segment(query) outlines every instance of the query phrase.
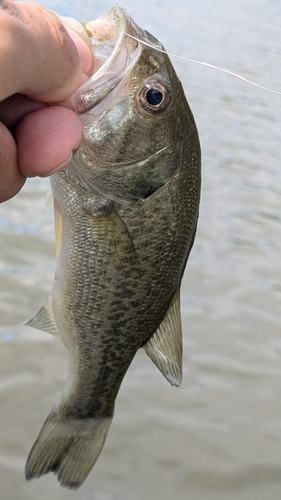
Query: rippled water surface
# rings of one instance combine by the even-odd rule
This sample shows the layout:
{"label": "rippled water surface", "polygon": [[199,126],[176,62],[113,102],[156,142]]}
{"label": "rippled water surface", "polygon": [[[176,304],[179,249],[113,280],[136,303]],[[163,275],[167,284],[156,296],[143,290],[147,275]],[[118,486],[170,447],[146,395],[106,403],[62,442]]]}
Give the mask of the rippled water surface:
{"label": "rippled water surface", "polygon": [[[184,338],[184,380],[181,389],[171,388],[143,352],[138,353],[123,383],[117,400],[116,413],[104,450],[89,477],[77,493],[62,489],[52,474],[31,482],[25,481],[23,471],[28,452],[47,414],[58,397],[65,381],[67,362],[65,347],[49,335],[21,325],[42,305],[49,292],[54,270],[53,223],[46,213],[45,200],[49,186],[47,180],[30,180],[19,196],[0,206],[0,470],[1,500],[62,500],[76,497],[82,500],[278,500],[281,493],[281,325],[280,311],[281,291],[280,265],[281,239],[280,96],[263,91],[217,71],[175,59],[174,64],[182,81],[199,129],[203,155],[203,188],[198,236],[183,280],[182,307]],[[281,4],[279,0],[227,0],[223,2],[194,0],[123,0],[122,4],[139,24],[154,34],[173,53],[205,61],[234,71],[265,86],[281,90]],[[98,17],[115,3],[108,1],[85,0],[62,4],[46,0],[43,4],[47,7],[82,20]]]}

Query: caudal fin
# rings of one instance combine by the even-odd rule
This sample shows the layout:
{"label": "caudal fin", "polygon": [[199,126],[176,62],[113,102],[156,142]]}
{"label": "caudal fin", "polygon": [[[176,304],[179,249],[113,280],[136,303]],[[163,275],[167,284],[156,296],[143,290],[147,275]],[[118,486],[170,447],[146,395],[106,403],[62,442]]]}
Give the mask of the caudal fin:
{"label": "caudal fin", "polygon": [[26,465],[26,477],[28,480],[39,477],[52,471],[57,475],[58,479],[62,486],[72,489],[77,489],[84,481],[97,459],[103,446],[112,418],[89,418],[81,420],[70,419],[66,420],[59,419],[55,410],[53,410],[48,417],[43,426],[39,435],[30,452]]}

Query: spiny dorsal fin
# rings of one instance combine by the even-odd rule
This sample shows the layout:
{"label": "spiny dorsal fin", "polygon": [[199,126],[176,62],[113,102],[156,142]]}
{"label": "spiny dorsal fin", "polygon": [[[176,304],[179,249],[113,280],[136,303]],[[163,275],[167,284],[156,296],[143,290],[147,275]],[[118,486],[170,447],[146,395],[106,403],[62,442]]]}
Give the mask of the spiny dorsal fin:
{"label": "spiny dorsal fin", "polygon": [[55,336],[59,336],[59,332],[52,312],[51,305],[51,298],[49,297],[46,302],[39,310],[35,316],[28,321],[23,324],[33,327],[47,332]]}
{"label": "spiny dorsal fin", "polygon": [[152,337],[148,340],[144,346],[146,352],[171,385],[180,386],[182,379],[182,334],[180,310],[180,288],[178,288],[166,313],[162,322]]}

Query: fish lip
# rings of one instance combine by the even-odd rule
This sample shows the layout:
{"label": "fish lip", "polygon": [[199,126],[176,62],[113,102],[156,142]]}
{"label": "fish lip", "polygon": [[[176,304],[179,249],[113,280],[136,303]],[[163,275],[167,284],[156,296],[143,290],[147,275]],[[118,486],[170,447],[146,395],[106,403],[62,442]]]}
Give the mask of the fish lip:
{"label": "fish lip", "polygon": [[[129,62],[130,56],[128,47],[126,51],[126,39],[128,39],[128,33],[133,26],[133,22],[123,7],[117,5],[95,21],[91,21],[84,24],[86,32],[93,35],[89,39],[94,47],[94,41],[100,39],[106,43],[106,26],[109,26],[108,33],[112,32],[112,37],[107,39],[111,42],[115,40],[113,50],[109,56],[98,70],[94,72],[90,79],[80,87],[73,97],[74,110],[79,114],[83,114],[89,111],[106,97],[118,84],[122,79],[125,73],[132,65],[134,61]],[[137,49],[138,42],[130,37],[130,39]],[[101,32],[97,29],[100,24]],[[105,26],[105,34],[102,32]]]}
{"label": "fish lip", "polygon": [[[100,74],[104,74],[113,64],[118,57],[120,50],[124,44],[129,29],[130,21],[129,23],[130,18],[124,8],[119,5],[115,6],[95,21],[107,20],[112,23],[115,29],[114,30],[117,36],[117,40],[113,50],[111,54],[107,60],[103,65],[92,77],[93,82],[97,80],[100,76]],[[86,29],[91,29],[91,22],[85,24]]]}

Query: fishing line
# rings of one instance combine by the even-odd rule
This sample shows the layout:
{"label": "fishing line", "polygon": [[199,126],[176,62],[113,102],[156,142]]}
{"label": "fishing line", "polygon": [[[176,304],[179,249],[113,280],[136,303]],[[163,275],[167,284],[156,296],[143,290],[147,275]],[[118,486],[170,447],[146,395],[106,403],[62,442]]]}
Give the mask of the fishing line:
{"label": "fishing line", "polygon": [[234,72],[214,65],[209,63],[192,59],[186,57],[171,53],[165,50],[153,45],[146,42],[126,32],[126,35],[145,45],[165,54],[169,55],[169,56],[178,58],[188,62],[196,63],[228,74],[237,78],[249,84],[257,87],[263,90],[280,95],[281,95],[281,92],[276,90],[271,89],[258,84]]}

